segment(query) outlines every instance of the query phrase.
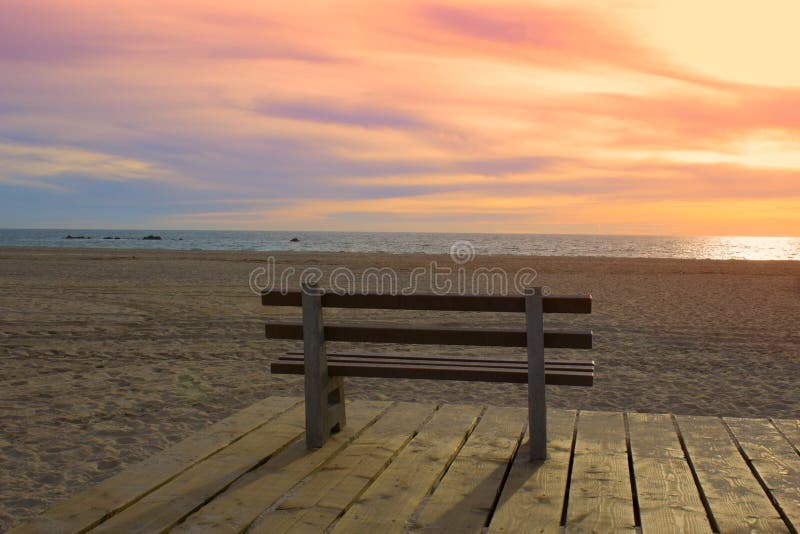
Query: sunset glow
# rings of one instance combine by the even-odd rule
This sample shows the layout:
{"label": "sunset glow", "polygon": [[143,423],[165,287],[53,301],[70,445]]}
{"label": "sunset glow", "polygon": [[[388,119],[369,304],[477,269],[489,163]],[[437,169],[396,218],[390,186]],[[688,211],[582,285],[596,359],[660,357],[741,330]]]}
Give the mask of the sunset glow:
{"label": "sunset glow", "polygon": [[246,0],[174,2],[59,0],[0,0],[0,227],[116,227],[737,235],[800,235],[800,71],[798,67],[800,4],[793,0],[763,4],[714,1],[518,2],[251,2]]}

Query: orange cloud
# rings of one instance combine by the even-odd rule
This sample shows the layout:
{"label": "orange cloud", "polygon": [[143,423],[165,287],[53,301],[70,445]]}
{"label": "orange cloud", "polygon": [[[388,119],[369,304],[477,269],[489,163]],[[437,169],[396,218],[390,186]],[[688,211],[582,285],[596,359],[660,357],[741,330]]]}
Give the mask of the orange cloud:
{"label": "orange cloud", "polygon": [[[362,229],[368,221],[375,229],[696,233],[796,233],[800,161],[800,87],[789,50],[800,49],[800,37],[780,26],[780,40],[771,39],[770,28],[751,28],[757,54],[749,56],[732,40],[759,6],[733,8],[734,19],[714,17],[714,10],[684,0],[641,7],[639,3],[483,1],[254,3],[242,0],[157,3],[123,0],[101,9],[88,0],[7,0],[0,21],[0,145],[62,150],[74,154],[114,154],[115,166],[91,159],[68,178],[125,183],[125,197],[162,214],[164,224],[200,226]],[[142,162],[159,171],[159,180],[131,179],[130,162]],[[35,182],[16,178],[1,185],[4,194]],[[688,55],[683,33],[689,27],[698,58]],[[41,167],[16,160],[16,177]],[[795,12],[789,3],[778,3],[788,19]],[[75,206],[91,205],[93,198],[76,198]],[[47,178],[46,184],[61,186],[58,178]],[[701,36],[708,35],[710,50],[705,50]]]}

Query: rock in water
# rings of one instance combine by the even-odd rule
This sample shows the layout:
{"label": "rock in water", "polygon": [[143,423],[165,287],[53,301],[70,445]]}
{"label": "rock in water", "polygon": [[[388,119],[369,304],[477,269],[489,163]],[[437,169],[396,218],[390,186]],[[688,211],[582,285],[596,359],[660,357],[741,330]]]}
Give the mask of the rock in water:
{"label": "rock in water", "polygon": [[161,240],[162,238],[161,236],[155,235],[148,235],[142,238],[144,240]]}

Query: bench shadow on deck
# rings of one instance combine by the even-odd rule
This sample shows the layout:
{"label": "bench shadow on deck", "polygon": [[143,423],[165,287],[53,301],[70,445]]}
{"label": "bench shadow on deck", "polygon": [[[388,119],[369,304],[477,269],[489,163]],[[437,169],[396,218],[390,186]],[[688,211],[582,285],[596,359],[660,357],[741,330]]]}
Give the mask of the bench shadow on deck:
{"label": "bench shadow on deck", "polygon": [[270,397],[159,454],[50,509],[38,519],[11,532],[381,532],[604,532],[641,530],[645,532],[796,532],[800,524],[800,421],[682,416],[612,412],[550,410],[547,461],[528,461],[526,409],[356,400],[348,405],[348,426],[318,450],[305,449],[303,404],[300,398]]}

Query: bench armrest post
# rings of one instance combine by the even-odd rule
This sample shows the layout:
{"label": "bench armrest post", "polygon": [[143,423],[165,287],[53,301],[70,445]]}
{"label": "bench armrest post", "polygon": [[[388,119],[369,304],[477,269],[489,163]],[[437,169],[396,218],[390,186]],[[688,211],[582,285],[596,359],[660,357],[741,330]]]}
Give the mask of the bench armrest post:
{"label": "bench armrest post", "polygon": [[544,343],[542,287],[528,288],[525,293],[528,370],[529,443],[531,460],[544,460],[547,454],[546,408],[545,387]]}
{"label": "bench armrest post", "polygon": [[306,440],[308,448],[321,448],[328,439],[331,433],[341,430],[346,421],[343,389],[341,377],[329,377],[324,332],[321,292],[315,283],[302,282],[303,338],[304,342],[304,362],[305,370],[304,377]]}

